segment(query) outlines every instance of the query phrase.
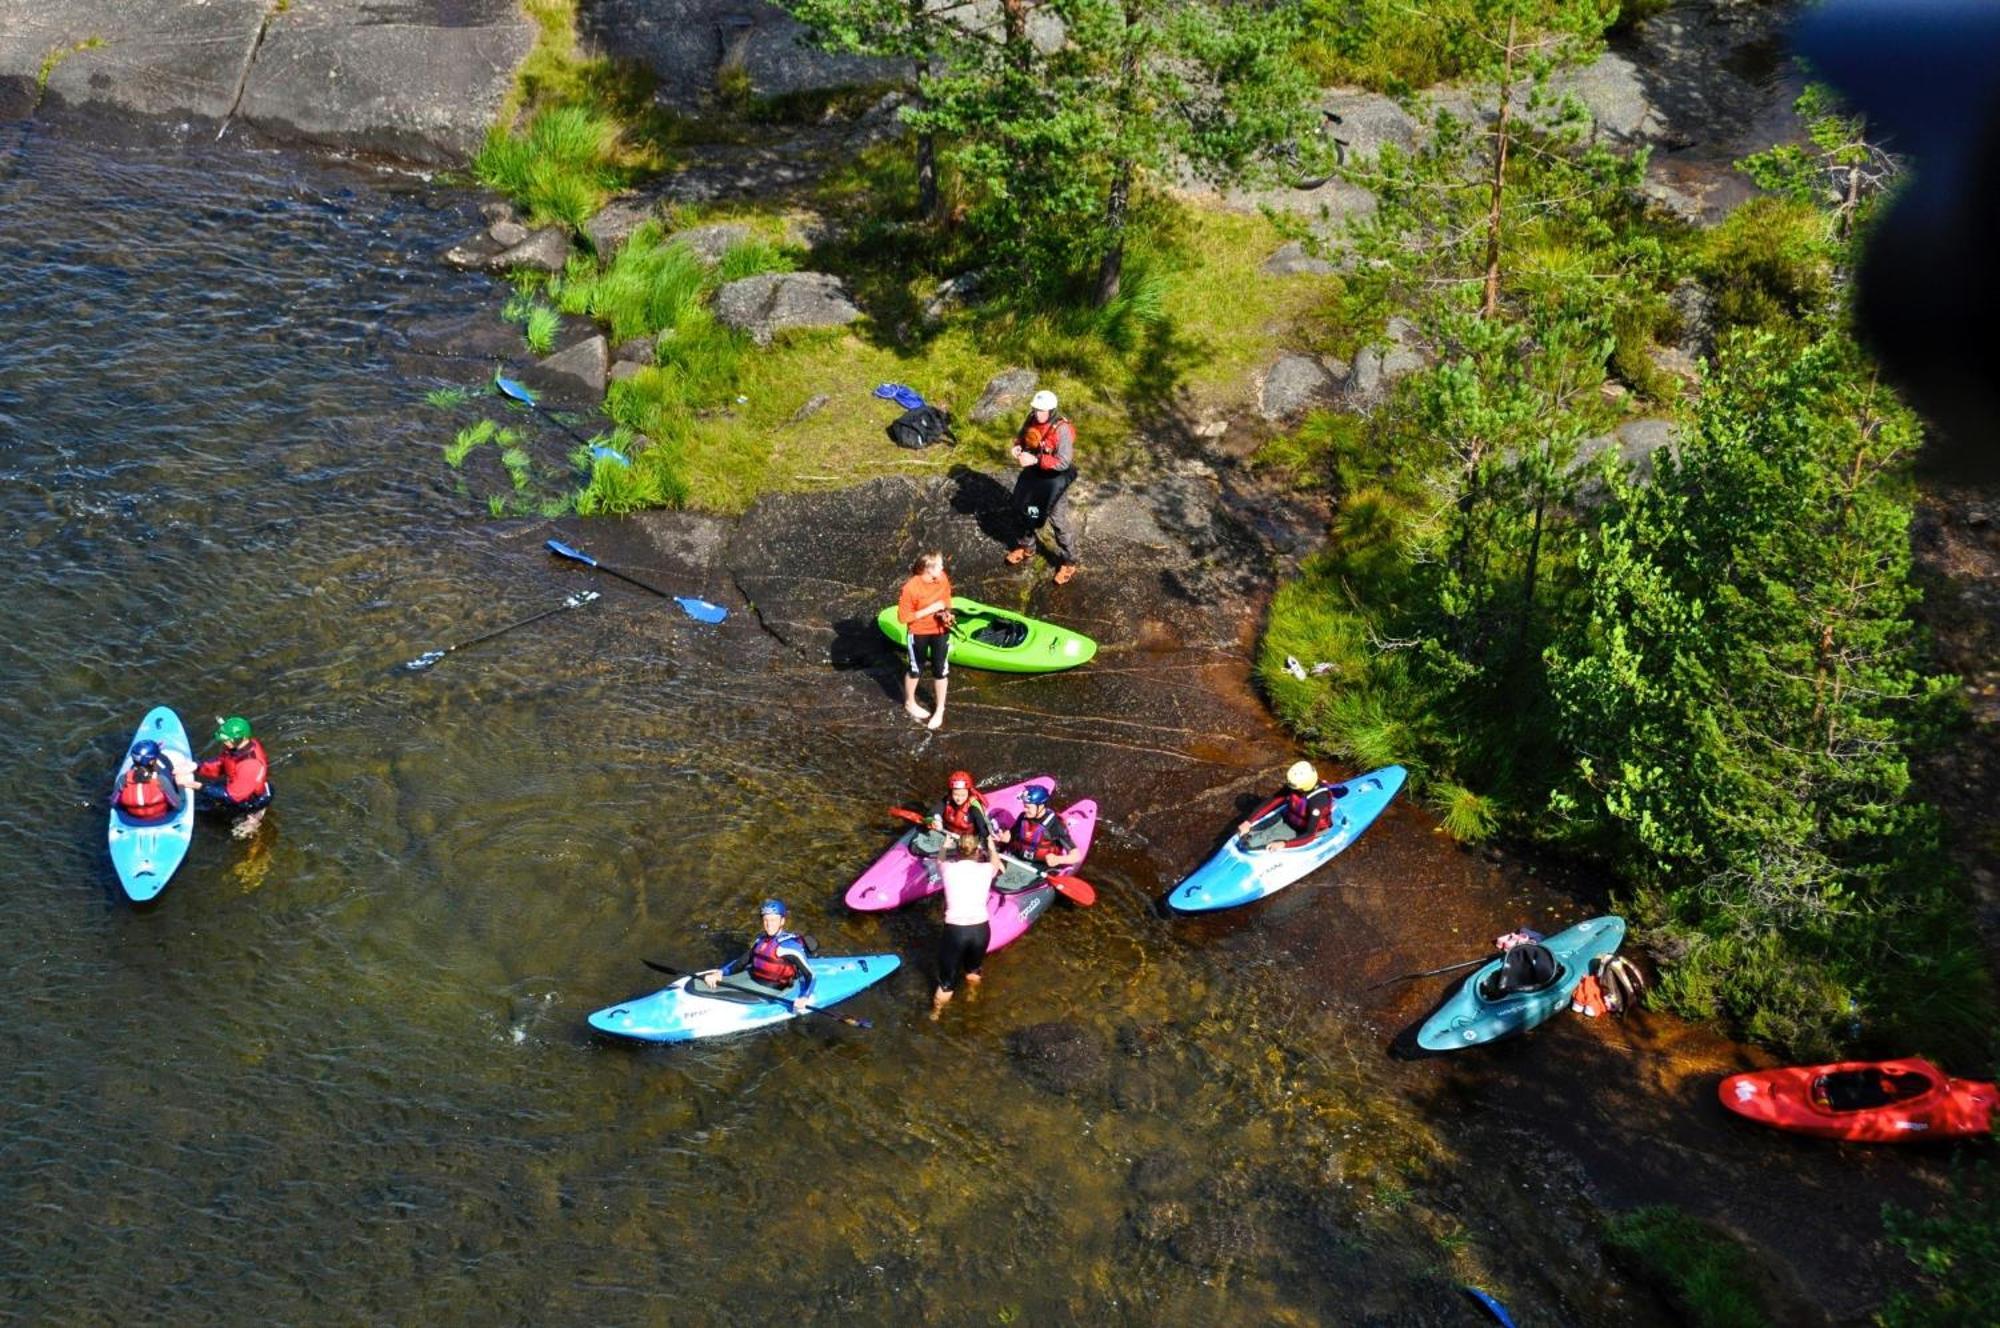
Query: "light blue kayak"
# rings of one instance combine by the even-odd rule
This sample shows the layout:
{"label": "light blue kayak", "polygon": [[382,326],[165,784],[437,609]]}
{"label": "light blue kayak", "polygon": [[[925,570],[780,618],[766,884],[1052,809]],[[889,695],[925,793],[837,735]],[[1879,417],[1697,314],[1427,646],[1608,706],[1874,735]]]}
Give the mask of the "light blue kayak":
{"label": "light blue kayak", "polygon": [[1431,1051],[1449,1051],[1486,1043],[1532,1029],[1569,1005],[1574,989],[1588,973],[1592,959],[1616,952],[1625,935],[1626,923],[1618,916],[1603,916],[1575,925],[1541,942],[1553,953],[1559,968],[1552,984],[1531,992],[1516,992],[1491,1000],[1484,994],[1487,983],[1497,975],[1504,960],[1496,959],[1477,970],[1420,1028],[1417,1045]]}
{"label": "light blue kayak", "polygon": [[[798,995],[799,983],[767,999],[726,985],[711,993],[699,982],[689,992],[690,978],[683,978],[653,994],[590,1013],[588,1023],[599,1032],[650,1042],[681,1042],[751,1030],[799,1017],[788,1002]],[[902,961],[894,953],[812,959],[815,977],[814,1008],[826,1008],[851,997],[896,971]]]}
{"label": "light blue kayak", "polygon": [[[180,811],[164,821],[143,822],[128,817],[113,804],[109,814],[108,842],[111,859],[125,893],[135,902],[150,901],[162,891],[187,852],[194,826],[194,799],[191,791],[182,789]],[[192,749],[182,722],[171,708],[163,706],[150,710],[129,742],[112,787],[114,793],[121,786],[131,763],[130,748],[145,739],[152,739],[181,762],[192,764]]]}
{"label": "light blue kayak", "polygon": [[[1347,848],[1372,824],[1404,784],[1408,775],[1403,767],[1394,764],[1344,782],[1347,793],[1336,799],[1333,824],[1321,835],[1299,847],[1244,850],[1235,834],[1214,856],[1184,880],[1168,895],[1169,906],[1180,912],[1198,912],[1225,909],[1259,900],[1303,878]],[[1259,826],[1282,813],[1273,811]]]}

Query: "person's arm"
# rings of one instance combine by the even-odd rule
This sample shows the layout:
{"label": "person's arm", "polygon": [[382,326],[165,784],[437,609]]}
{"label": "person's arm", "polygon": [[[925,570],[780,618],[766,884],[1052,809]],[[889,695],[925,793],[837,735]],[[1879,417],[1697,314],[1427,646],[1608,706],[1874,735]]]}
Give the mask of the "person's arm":
{"label": "person's arm", "polygon": [[736,973],[748,964],[752,953],[752,949],[747,949],[742,955],[726,962],[719,967],[700,972],[696,976],[712,988],[717,986],[721,978]]}
{"label": "person's arm", "polygon": [[171,814],[178,814],[183,804],[183,795],[172,779],[158,779],[162,792]]}
{"label": "person's arm", "polygon": [[906,582],[899,595],[897,610],[898,620],[907,628],[913,625],[917,618],[923,615],[919,614],[919,583],[914,577]]}
{"label": "person's arm", "polygon": [[1077,850],[1074,838],[1060,814],[1049,813],[1050,824],[1047,837],[1058,846],[1059,851],[1047,854],[1043,860],[1045,866],[1055,868],[1073,865],[1081,856]]}
{"label": "person's arm", "polygon": [[1238,835],[1248,835],[1256,825],[1281,807],[1285,800],[1285,795],[1281,794],[1256,809],[1243,821],[1239,823],[1237,830]]}
{"label": "person's arm", "polygon": [[200,762],[195,768],[196,778],[200,780],[212,780],[218,778],[221,772],[221,761],[219,757]]}
{"label": "person's arm", "polygon": [[800,972],[802,984],[800,993],[793,1001],[794,1009],[803,1010],[810,1004],[816,980],[809,958],[802,943],[794,943],[785,949]]}

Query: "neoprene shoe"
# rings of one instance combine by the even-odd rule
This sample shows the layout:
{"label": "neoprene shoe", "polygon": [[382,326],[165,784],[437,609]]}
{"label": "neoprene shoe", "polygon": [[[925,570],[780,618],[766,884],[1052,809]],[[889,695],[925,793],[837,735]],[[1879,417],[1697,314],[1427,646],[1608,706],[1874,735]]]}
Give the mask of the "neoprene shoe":
{"label": "neoprene shoe", "polygon": [[1026,561],[1032,556],[1033,550],[1028,547],[1016,547],[1008,552],[1005,556],[1004,561],[1008,566],[1017,566]]}
{"label": "neoprene shoe", "polygon": [[1056,585],[1066,584],[1075,576],[1078,569],[1078,564],[1072,563],[1064,563],[1056,572],[1053,579]]}

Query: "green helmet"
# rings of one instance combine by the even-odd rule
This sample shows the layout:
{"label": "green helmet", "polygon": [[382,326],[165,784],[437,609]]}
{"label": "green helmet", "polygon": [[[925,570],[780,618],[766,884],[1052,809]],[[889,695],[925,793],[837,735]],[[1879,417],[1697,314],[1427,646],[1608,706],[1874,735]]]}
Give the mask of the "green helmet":
{"label": "green helmet", "polygon": [[231,743],[240,743],[252,737],[252,730],[248,720],[239,716],[232,716],[218,721],[218,726],[213,735],[213,740]]}

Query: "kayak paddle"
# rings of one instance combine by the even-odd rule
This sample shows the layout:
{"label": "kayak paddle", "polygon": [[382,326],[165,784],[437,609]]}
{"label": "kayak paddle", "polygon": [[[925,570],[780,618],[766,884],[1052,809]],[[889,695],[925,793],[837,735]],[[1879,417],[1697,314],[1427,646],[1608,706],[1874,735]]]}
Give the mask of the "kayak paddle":
{"label": "kayak paddle", "polygon": [[587,447],[591,446],[591,441],[585,438],[547,407],[542,405],[528,388],[517,380],[509,379],[496,371],[494,381],[496,388],[510,398],[525,404],[545,415],[572,437]]}
{"label": "kayak paddle", "polygon": [[1364,990],[1373,990],[1391,983],[1439,975],[1477,966],[1498,957],[1498,951],[1473,960],[1424,971],[1408,973],[1389,978],[1373,984]]}
{"label": "kayak paddle", "polygon": [[1078,877],[1066,874],[1048,874],[1043,878],[1058,891],[1057,892],[1080,906],[1089,907],[1096,903],[1096,891],[1089,883]]}
{"label": "kayak paddle", "polygon": [[573,560],[638,586],[664,598],[673,599],[689,617],[705,623],[721,623],[729,614],[724,607],[700,598],[677,596],[619,570],[603,564],[591,556],[557,539],[546,540],[546,547],[558,556]]}
{"label": "kayak paddle", "polygon": [[924,826],[928,824],[927,818],[921,814],[902,807],[891,807],[887,809],[890,815],[907,821],[915,825]]}
{"label": "kayak paddle", "polygon": [[[818,1014],[850,1026],[865,1029],[873,1029],[872,1021],[842,1015],[815,1005],[808,1005],[803,1011],[799,1010],[795,1002],[775,994],[752,991],[745,988],[733,987],[732,990],[744,991],[748,994],[784,1006],[795,1014]],[[642,958],[641,962],[647,967],[663,974],[697,980],[698,974]]]}
{"label": "kayak paddle", "polygon": [[572,593],[558,606],[466,641],[429,651],[405,663],[403,667],[410,672],[424,671],[433,667],[449,653],[478,644],[568,610],[583,606],[600,598],[599,592],[584,590]]}

